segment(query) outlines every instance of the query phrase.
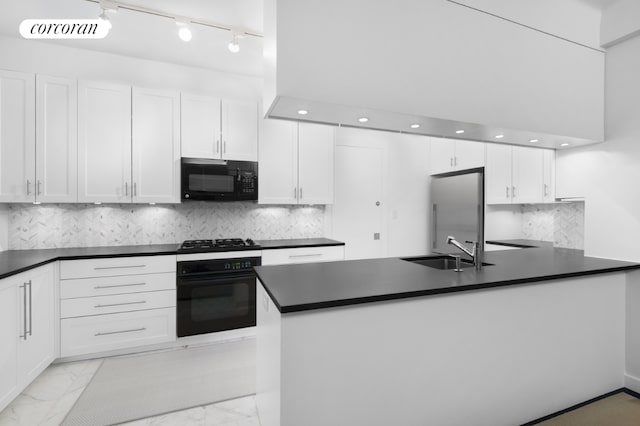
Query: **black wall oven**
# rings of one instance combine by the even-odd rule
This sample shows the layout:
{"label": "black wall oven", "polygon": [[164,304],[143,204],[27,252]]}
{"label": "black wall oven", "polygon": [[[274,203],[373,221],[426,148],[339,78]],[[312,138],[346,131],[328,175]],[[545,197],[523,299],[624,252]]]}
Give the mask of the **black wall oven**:
{"label": "black wall oven", "polygon": [[257,162],[245,161],[233,161],[209,159],[181,158],[181,196],[183,200],[235,201],[258,200],[258,167]]}
{"label": "black wall oven", "polygon": [[177,265],[177,336],[182,337],[254,326],[256,322],[256,277],[252,267],[261,265],[261,257],[234,257],[234,258],[179,261]]}

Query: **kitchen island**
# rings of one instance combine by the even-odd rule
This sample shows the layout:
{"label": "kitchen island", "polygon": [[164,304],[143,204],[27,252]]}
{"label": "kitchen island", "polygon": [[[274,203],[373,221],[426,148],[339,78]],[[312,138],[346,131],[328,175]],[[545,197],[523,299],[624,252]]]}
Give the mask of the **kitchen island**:
{"label": "kitchen island", "polygon": [[512,425],[526,422],[625,386],[625,296],[628,277],[637,277],[638,264],[583,256],[583,251],[548,248],[487,252],[485,262],[494,264],[478,272],[468,267],[462,272],[434,269],[399,259],[390,258],[298,265],[256,267],[258,277],[257,384],[259,414],[263,426],[370,425]]}

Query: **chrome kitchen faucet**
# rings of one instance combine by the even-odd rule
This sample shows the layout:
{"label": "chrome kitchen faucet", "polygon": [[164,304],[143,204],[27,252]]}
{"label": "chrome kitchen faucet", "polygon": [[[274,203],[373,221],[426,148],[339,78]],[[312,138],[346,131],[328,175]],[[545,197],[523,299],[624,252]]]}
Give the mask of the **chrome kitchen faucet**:
{"label": "chrome kitchen faucet", "polygon": [[447,236],[447,244],[453,245],[471,257],[472,257],[473,263],[475,270],[482,270],[483,252],[480,242],[465,241],[473,245],[471,250],[464,245],[459,242],[452,236]]}

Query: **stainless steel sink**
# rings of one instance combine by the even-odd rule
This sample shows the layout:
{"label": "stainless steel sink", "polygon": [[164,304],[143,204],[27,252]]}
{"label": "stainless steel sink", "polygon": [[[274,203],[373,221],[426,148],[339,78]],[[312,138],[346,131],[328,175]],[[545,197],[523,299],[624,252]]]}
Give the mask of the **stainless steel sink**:
{"label": "stainless steel sink", "polygon": [[[427,256],[407,258],[403,258],[403,260],[418,264],[436,269],[447,270],[455,269],[456,265],[455,257],[447,255],[435,255],[433,256]],[[473,263],[469,260],[465,259],[461,259],[461,268],[473,268]],[[483,266],[488,266],[493,264],[483,263]]]}

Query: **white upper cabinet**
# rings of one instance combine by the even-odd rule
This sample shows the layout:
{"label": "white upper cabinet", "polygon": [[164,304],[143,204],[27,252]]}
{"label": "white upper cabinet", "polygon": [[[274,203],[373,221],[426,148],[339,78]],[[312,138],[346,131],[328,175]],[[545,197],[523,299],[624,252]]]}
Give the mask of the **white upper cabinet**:
{"label": "white upper cabinet", "polygon": [[181,157],[257,161],[258,121],[258,106],[256,102],[236,100],[222,100],[218,98],[188,94],[183,93],[181,97],[181,128],[182,140]]}
{"label": "white upper cabinet", "polygon": [[485,143],[436,138],[431,138],[430,174],[436,174],[481,167],[485,165]]}
{"label": "white upper cabinet", "polygon": [[546,203],[551,203],[555,202],[555,150],[543,150],[543,201]]}
{"label": "white upper cabinet", "polygon": [[258,106],[256,102],[250,101],[228,100],[222,100],[222,118],[221,122],[222,158],[224,159],[250,161],[257,161],[258,121]]}
{"label": "white upper cabinet", "polygon": [[221,109],[221,100],[217,98],[181,93],[181,156],[195,158],[208,158],[212,159],[221,157],[220,125]]}
{"label": "white upper cabinet", "polygon": [[180,96],[179,92],[134,88],[132,104],[132,202],[180,203],[179,185],[180,181]]}
{"label": "white upper cabinet", "polygon": [[40,202],[77,202],[77,81],[72,79],[36,75],[36,117],[35,178],[34,191],[36,200]]}
{"label": "white upper cabinet", "polygon": [[485,184],[486,204],[537,203],[543,202],[544,187],[543,172],[543,163],[544,151],[540,149],[494,144],[487,144],[486,155]]}
{"label": "white upper cabinet", "polygon": [[302,204],[333,204],[334,168],[334,150],[335,130],[334,126],[300,123],[298,129],[298,202]]}
{"label": "white upper cabinet", "polygon": [[330,126],[268,119],[261,122],[259,170],[259,204],[333,204],[334,138],[334,128]]}
{"label": "white upper cabinet", "polygon": [[298,139],[298,123],[291,121],[272,119],[263,119],[260,124],[258,173],[259,181],[259,204],[297,204],[297,193],[298,167],[297,155]]}
{"label": "white upper cabinet", "polygon": [[34,74],[5,71],[0,71],[0,202],[35,202],[35,160],[35,78]]}
{"label": "white upper cabinet", "polygon": [[130,202],[132,186],[131,177],[131,90],[130,86],[109,83],[80,81],[78,87],[78,183],[78,201],[83,202]]}

